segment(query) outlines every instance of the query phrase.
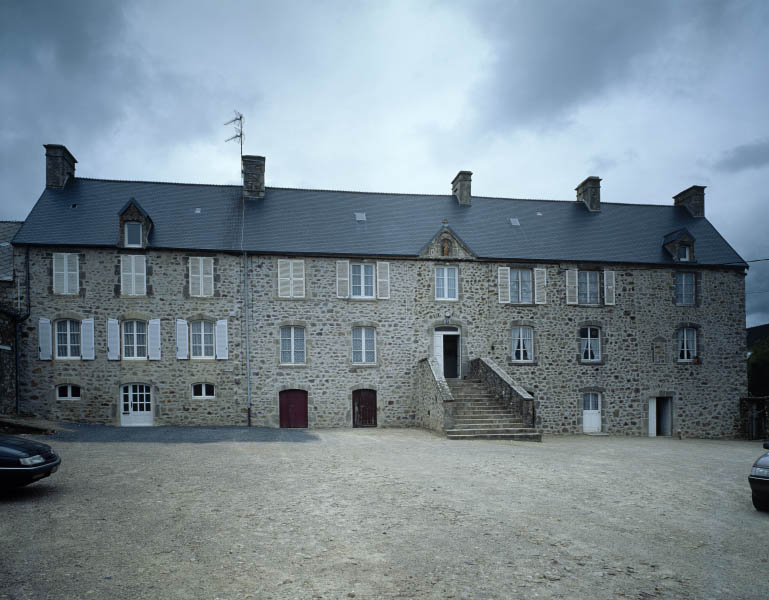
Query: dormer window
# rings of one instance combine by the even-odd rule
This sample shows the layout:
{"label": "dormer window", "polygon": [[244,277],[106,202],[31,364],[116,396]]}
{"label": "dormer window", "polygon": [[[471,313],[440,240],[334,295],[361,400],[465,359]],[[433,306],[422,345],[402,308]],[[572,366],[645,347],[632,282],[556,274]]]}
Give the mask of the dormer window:
{"label": "dormer window", "polygon": [[686,245],[681,245],[683,246],[679,246],[679,262],[690,262],[690,247]]}
{"label": "dormer window", "polygon": [[135,222],[126,222],[124,231],[125,247],[129,247],[142,248],[142,224]]}

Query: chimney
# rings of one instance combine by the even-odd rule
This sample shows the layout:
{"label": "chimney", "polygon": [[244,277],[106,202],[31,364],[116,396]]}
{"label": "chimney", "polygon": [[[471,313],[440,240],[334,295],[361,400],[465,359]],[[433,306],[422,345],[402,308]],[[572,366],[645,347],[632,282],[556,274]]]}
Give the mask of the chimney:
{"label": "chimney", "polygon": [[674,196],[674,202],[675,206],[684,206],[690,213],[694,217],[704,217],[704,199],[706,186],[700,186],[694,185]]}
{"label": "chimney", "polygon": [[589,211],[594,212],[600,212],[601,208],[600,199],[600,178],[595,176],[588,177],[575,188],[577,193],[577,202],[583,202]]}
{"label": "chimney", "polygon": [[471,182],[472,172],[468,171],[459,171],[458,173],[452,182],[452,193],[456,198],[460,205],[472,205],[471,186]]}
{"label": "chimney", "polygon": [[263,198],[265,194],[265,157],[261,156],[247,155],[242,155],[243,192],[245,197],[250,198]]}
{"label": "chimney", "polygon": [[46,150],[46,187],[60,189],[64,188],[69,179],[74,177],[76,160],[65,146],[56,144],[48,144],[43,146]]}

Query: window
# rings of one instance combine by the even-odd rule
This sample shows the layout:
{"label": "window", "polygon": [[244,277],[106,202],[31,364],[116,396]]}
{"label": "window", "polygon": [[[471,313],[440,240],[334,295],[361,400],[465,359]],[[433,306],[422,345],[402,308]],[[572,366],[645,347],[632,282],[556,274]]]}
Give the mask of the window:
{"label": "window", "polygon": [[146,294],[146,257],[143,255],[123,255],[121,258],[121,294],[128,296],[142,296]]}
{"label": "window", "polygon": [[376,335],[375,328],[371,327],[354,327],[352,341],[352,362],[355,364],[376,364]]}
{"label": "window", "polygon": [[80,386],[69,384],[64,385],[57,386],[57,398],[61,400],[79,400],[81,397],[81,393]]}
{"label": "window", "polygon": [[286,260],[282,259],[278,261],[278,296],[282,298],[303,298],[305,295],[305,272],[303,260]]}
{"label": "window", "polygon": [[81,355],[81,326],[80,321],[74,320],[61,320],[56,322],[56,357],[60,359],[79,359]]}
{"label": "window", "polygon": [[695,305],[695,273],[689,273],[677,272],[675,283],[676,287],[675,291],[676,305]]}
{"label": "window", "polygon": [[696,341],[696,329],[689,327],[685,327],[678,330],[678,362],[691,362],[697,356]]}
{"label": "window", "polygon": [[192,385],[192,397],[198,399],[208,399],[215,398],[215,388],[214,384],[210,383],[198,383]]}
{"label": "window", "polygon": [[679,262],[690,262],[690,247],[682,244],[679,248]]}
{"label": "window", "polygon": [[151,411],[151,389],[150,385],[142,384],[128,384],[123,386],[122,391],[123,414],[142,412],[147,412]]}
{"label": "window", "polygon": [[191,296],[202,297],[208,297],[213,296],[214,277],[213,268],[213,258],[207,257],[189,257],[189,291]]}
{"label": "window", "polygon": [[131,320],[123,322],[123,358],[128,359],[147,359],[147,322]]}
{"label": "window", "polygon": [[457,267],[436,267],[435,274],[435,296],[436,300],[458,300],[457,289]]}
{"label": "window", "polygon": [[195,321],[190,324],[191,330],[191,355],[193,359],[213,359],[215,346],[214,323],[210,321]]}
{"label": "window", "polygon": [[142,247],[142,227],[141,223],[133,222],[126,222],[124,231],[125,239],[125,247]]}
{"label": "window", "polygon": [[375,293],[374,288],[374,264],[350,264],[351,280],[351,297],[356,298],[374,298]]}
{"label": "window", "polygon": [[70,253],[53,253],[53,290],[55,294],[77,294],[79,291],[79,277],[78,254]]}
{"label": "window", "polygon": [[519,361],[524,362],[533,360],[533,329],[530,327],[512,327],[512,357],[513,361]]}
{"label": "window", "polygon": [[510,269],[510,299],[511,303],[526,304],[532,303],[532,271],[528,269]]}
{"label": "window", "polygon": [[578,304],[599,304],[600,300],[599,287],[599,271],[578,271]]}
{"label": "window", "polygon": [[595,411],[600,410],[600,394],[596,392],[583,393],[583,411]]}
{"label": "window", "polygon": [[281,337],[281,343],[280,360],[281,364],[305,364],[305,331],[304,327],[294,326],[287,326],[280,329]]}
{"label": "window", "polygon": [[595,362],[600,361],[601,357],[600,338],[600,329],[596,327],[586,327],[580,329],[580,357],[583,362]]}

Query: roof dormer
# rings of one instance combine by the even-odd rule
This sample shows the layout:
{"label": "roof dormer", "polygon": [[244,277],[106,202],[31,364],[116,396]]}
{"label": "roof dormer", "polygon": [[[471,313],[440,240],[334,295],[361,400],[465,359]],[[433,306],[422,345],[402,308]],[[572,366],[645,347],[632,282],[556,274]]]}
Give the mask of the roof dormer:
{"label": "roof dormer", "polygon": [[665,235],[663,242],[663,247],[670,255],[673,261],[679,263],[690,263],[695,262],[694,249],[695,238],[685,227]]}
{"label": "roof dormer", "polygon": [[147,247],[148,243],[148,238],[152,225],[152,220],[148,214],[132,196],[119,212],[119,241],[118,245],[123,248],[130,248],[143,249]]}

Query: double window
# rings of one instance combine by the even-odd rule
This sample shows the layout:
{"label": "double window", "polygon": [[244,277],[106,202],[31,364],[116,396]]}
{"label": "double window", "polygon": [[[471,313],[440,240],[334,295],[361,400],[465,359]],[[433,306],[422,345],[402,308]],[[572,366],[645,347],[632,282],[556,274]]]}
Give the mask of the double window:
{"label": "double window", "polygon": [[512,357],[513,361],[522,362],[528,362],[533,361],[533,329],[530,327],[512,327]]}
{"label": "double window", "polygon": [[[601,301],[601,272],[596,270],[589,270],[567,269],[566,274],[566,303],[593,306],[599,305]],[[616,273],[612,270],[603,270],[603,301],[605,305],[616,305]]]}
{"label": "double window", "polygon": [[144,296],[146,293],[146,257],[143,255],[121,255],[121,294],[127,296]]}
{"label": "double window", "polygon": [[376,364],[376,330],[372,327],[354,327],[352,338],[352,360],[353,364]]}
{"label": "double window", "polygon": [[358,264],[354,263],[350,265],[351,285],[351,298],[375,298],[375,276],[373,264]]}
{"label": "double window", "polygon": [[213,359],[215,356],[215,340],[214,323],[210,321],[194,321],[190,323],[191,344],[191,357],[194,359]]}
{"label": "double window", "polygon": [[600,279],[598,271],[578,271],[578,304],[599,304],[600,300],[599,284]]}
{"label": "double window", "polygon": [[678,362],[692,362],[697,356],[697,333],[695,328],[691,327],[683,327],[678,330],[677,335],[678,357]]}
{"label": "double window", "polygon": [[677,305],[695,305],[695,274],[691,272],[677,272],[675,278],[675,296]]}
{"label": "double window", "polygon": [[597,362],[601,360],[601,354],[600,331],[599,327],[584,327],[580,329],[580,360],[583,362]]}
{"label": "double window", "polygon": [[147,323],[144,321],[133,320],[123,321],[123,358],[128,359],[142,360],[147,358]]}
{"label": "double window", "polygon": [[192,397],[196,399],[210,399],[215,398],[215,387],[213,383],[197,383],[192,385]]}
{"label": "double window", "polygon": [[286,326],[280,328],[281,339],[280,342],[280,364],[305,364],[306,357],[305,342],[305,328],[298,326]]}
{"label": "double window", "polygon": [[58,385],[56,395],[58,399],[63,400],[80,400],[81,396],[81,390],[80,386],[72,384]]}
{"label": "double window", "polygon": [[351,263],[346,260],[336,262],[336,290],[338,298],[369,299],[390,299],[390,271],[388,262],[364,263]]}
{"label": "double window", "polygon": [[457,267],[436,267],[435,272],[435,300],[458,300],[458,271]]}
{"label": "double window", "polygon": [[190,296],[199,297],[209,297],[214,295],[214,273],[213,258],[209,257],[189,257],[189,290]]}
{"label": "double window", "polygon": [[524,304],[528,304],[532,303],[532,271],[528,269],[510,269],[510,299],[511,303]]}
{"label": "double window", "polygon": [[79,359],[81,356],[81,323],[77,320],[60,320],[56,322],[56,357],[59,359]]}
{"label": "double window", "polygon": [[53,292],[56,294],[77,294],[79,291],[79,265],[78,254],[72,253],[53,253]]}

